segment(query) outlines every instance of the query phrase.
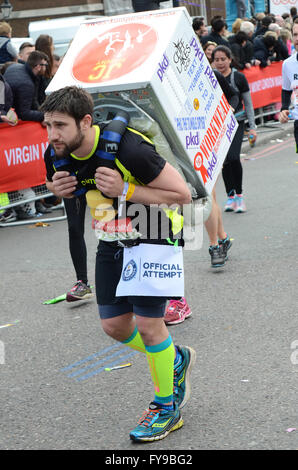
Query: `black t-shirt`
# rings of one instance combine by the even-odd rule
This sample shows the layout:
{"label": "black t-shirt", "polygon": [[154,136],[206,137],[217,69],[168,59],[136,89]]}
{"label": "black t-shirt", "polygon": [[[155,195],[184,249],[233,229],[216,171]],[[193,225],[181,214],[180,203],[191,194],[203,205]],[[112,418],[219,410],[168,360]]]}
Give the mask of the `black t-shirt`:
{"label": "black t-shirt", "polygon": [[[235,70],[234,71],[234,80],[236,88],[239,94],[239,103],[235,111],[235,113],[239,112],[239,111],[243,110],[243,103],[241,97],[242,94],[250,90],[248,82],[244,74]],[[231,74],[226,77],[225,77],[229,84],[232,86],[231,78],[232,72]]]}
{"label": "black t-shirt", "polygon": [[[156,151],[154,146],[145,140],[141,135],[127,129],[122,138],[117,156],[119,161],[134,177],[141,184],[147,185],[156,178],[163,168],[166,162]],[[98,143],[88,157],[81,158],[77,158],[73,155],[69,156],[71,167],[75,173],[80,183],[87,189],[96,189],[94,177],[96,168],[101,165],[99,163],[99,158],[96,154],[99,147],[99,131],[96,136]],[[49,146],[46,151],[44,156],[48,181],[52,181],[52,177],[55,172],[55,160],[60,159],[54,155],[53,147]],[[100,126],[100,132],[103,132],[105,126]]]}
{"label": "black t-shirt", "polygon": [[[166,162],[156,151],[154,146],[143,138],[140,134],[129,129],[124,133],[119,146],[119,150],[116,157],[118,161],[116,168],[120,173],[125,181],[130,173],[129,181],[142,185],[146,185],[153,181],[160,173],[165,166]],[[173,234],[171,228],[170,220],[166,213],[155,206],[141,206],[139,212],[136,204],[134,207],[136,215],[130,206],[134,203],[127,201],[126,208],[132,222],[132,226],[141,233],[143,240],[167,239],[161,233],[168,233],[171,240],[173,240]],[[97,131],[94,148],[90,155],[84,158],[78,158],[71,154],[68,158],[72,170],[76,175],[81,187],[87,190],[96,189],[95,178],[96,167],[100,166],[100,160],[96,153],[100,147],[99,138],[100,132],[104,132],[104,125],[99,128],[95,125]],[[53,174],[60,169],[55,170],[55,161],[60,160],[55,154],[53,148],[49,145],[44,156],[48,181],[52,181]],[[115,197],[113,207],[118,209],[119,200]],[[122,213],[122,218],[127,215]],[[144,233],[144,227],[146,227],[146,233]]]}

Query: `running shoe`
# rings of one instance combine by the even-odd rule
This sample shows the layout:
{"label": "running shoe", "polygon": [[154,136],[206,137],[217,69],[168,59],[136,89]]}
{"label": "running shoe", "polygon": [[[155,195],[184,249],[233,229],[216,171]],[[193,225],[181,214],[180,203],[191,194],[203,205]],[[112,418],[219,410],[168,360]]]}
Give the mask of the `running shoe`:
{"label": "running shoe", "polygon": [[225,265],[226,257],[226,255],[223,250],[222,245],[219,244],[219,245],[209,247],[209,253],[211,257],[211,266],[212,268],[216,268],[221,267]]}
{"label": "running shoe", "polygon": [[135,442],[154,441],[163,439],[171,432],[180,428],[183,426],[183,421],[178,406],[174,402],[174,409],[169,411],[160,407],[160,405],[154,402],[151,402],[148,410],[146,410],[135,429],[130,434],[130,438]]}
{"label": "running shoe", "polygon": [[8,209],[0,215],[0,222],[2,223],[6,223],[13,222],[17,220],[17,215],[14,209]]}
{"label": "running shoe", "polygon": [[246,208],[243,197],[242,195],[236,195],[235,200],[235,212],[238,213],[242,213],[246,212]]}
{"label": "running shoe", "polygon": [[196,354],[195,350],[190,347],[184,346],[176,346],[181,356],[182,360],[175,366],[174,364],[174,400],[177,404],[179,409],[183,408],[189,399],[191,392],[191,388],[190,377],[191,371],[196,360]]}
{"label": "running shoe", "polygon": [[224,256],[226,261],[228,259],[228,255],[227,253],[230,248],[231,248],[232,244],[232,243],[231,239],[227,236],[225,239],[219,240],[219,244],[222,250]]}
{"label": "running shoe", "polygon": [[91,289],[90,286],[86,285],[83,281],[79,280],[69,292],[67,292],[66,300],[69,302],[77,301],[80,300],[84,300],[93,297],[94,294],[93,294]]}
{"label": "running shoe", "polygon": [[224,207],[224,211],[227,212],[232,212],[235,210],[236,206],[236,202],[235,191],[233,190],[228,194],[228,198],[226,203]]}
{"label": "running shoe", "polygon": [[165,323],[169,325],[181,323],[192,314],[191,310],[184,297],[183,297],[179,300],[170,300],[168,306],[167,306],[164,318]]}

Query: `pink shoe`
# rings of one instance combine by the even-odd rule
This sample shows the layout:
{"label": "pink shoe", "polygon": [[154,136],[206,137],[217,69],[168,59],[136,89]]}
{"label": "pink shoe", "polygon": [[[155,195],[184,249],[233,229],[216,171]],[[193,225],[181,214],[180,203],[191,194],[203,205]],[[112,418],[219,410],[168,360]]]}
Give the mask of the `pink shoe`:
{"label": "pink shoe", "polygon": [[236,204],[235,211],[237,213],[242,213],[246,212],[246,206],[244,202],[243,196],[241,195],[236,195],[235,200],[236,200]]}
{"label": "pink shoe", "polygon": [[170,301],[166,309],[165,315],[164,318],[165,323],[170,325],[172,324],[176,324],[181,323],[192,314],[191,310],[183,296],[180,300],[170,300]]}

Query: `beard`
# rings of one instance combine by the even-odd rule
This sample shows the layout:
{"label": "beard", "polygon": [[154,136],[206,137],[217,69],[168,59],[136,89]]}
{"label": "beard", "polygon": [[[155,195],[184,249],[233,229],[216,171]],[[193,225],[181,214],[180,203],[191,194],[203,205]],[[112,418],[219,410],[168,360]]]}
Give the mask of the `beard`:
{"label": "beard", "polygon": [[56,155],[63,158],[68,156],[72,153],[74,152],[81,146],[84,139],[84,136],[81,130],[81,129],[78,128],[78,130],[77,134],[70,142],[66,144],[65,142],[57,142],[58,145],[63,144],[63,148],[59,149],[58,150],[55,146],[55,142],[53,141],[49,143],[54,147]]}

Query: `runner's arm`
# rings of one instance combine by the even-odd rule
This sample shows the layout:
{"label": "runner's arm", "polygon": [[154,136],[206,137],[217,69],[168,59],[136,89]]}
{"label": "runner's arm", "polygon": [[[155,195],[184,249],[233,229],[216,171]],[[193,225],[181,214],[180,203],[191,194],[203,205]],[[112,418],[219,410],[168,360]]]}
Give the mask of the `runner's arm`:
{"label": "runner's arm", "polygon": [[[185,182],[176,169],[167,162],[164,167],[156,178],[146,185],[136,185],[133,193],[129,201],[132,202],[148,205],[153,204],[176,204],[181,205],[191,203],[191,194]],[[121,196],[124,187],[124,183],[119,172],[105,167],[99,167],[96,171],[95,177],[97,189],[109,197],[116,197]]]}
{"label": "runner's arm", "polygon": [[285,110],[289,110],[289,108],[291,101],[292,90],[288,90],[282,89],[282,102],[281,111]]}

